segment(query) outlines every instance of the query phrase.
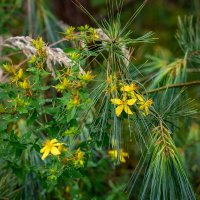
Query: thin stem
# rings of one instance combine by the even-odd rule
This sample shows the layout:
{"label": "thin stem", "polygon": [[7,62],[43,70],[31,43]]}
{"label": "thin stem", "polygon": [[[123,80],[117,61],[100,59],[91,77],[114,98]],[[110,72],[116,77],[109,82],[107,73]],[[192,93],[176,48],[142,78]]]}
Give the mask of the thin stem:
{"label": "thin stem", "polygon": [[[155,74],[156,76],[156,73],[152,73],[146,76],[141,77],[139,80],[140,82],[145,81],[148,79],[152,78]],[[186,72],[191,73],[193,73],[200,72],[200,68],[188,68],[187,67]]]}
{"label": "thin stem", "polygon": [[18,69],[20,67],[30,59],[31,58],[27,58],[21,62],[17,65]]}
{"label": "thin stem", "polygon": [[29,36],[32,37],[32,32],[33,34],[32,27],[33,29],[32,18],[32,9],[31,0],[28,0],[27,4],[28,16],[29,31]]}
{"label": "thin stem", "polygon": [[49,47],[55,46],[56,45],[60,43],[68,40],[69,39],[63,38],[49,45]]}
{"label": "thin stem", "polygon": [[169,85],[163,86],[159,88],[153,89],[145,92],[142,94],[148,94],[158,92],[166,89],[173,88],[182,87],[196,85],[200,85],[200,81],[190,81],[192,82],[181,83]]}
{"label": "thin stem", "polygon": [[17,52],[11,53],[4,56],[0,57],[0,60],[4,60],[9,57],[19,54],[23,53],[23,51],[19,51]]}
{"label": "thin stem", "polygon": [[185,70],[188,71],[186,72],[193,73],[200,72],[200,69],[194,68],[189,68]]}

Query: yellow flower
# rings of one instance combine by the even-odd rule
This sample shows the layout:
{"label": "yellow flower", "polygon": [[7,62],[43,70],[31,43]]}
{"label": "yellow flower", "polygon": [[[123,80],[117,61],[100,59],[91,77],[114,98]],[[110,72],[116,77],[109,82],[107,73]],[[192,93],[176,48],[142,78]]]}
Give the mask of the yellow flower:
{"label": "yellow flower", "polygon": [[16,72],[16,68],[15,67],[8,64],[3,64],[3,69],[7,72],[11,74],[15,74]]}
{"label": "yellow flower", "polygon": [[117,88],[116,79],[115,81],[116,77],[112,75],[109,75],[107,78],[106,82],[107,84],[107,93],[117,92]]}
{"label": "yellow flower", "polygon": [[117,91],[117,87],[116,84],[111,84],[110,89],[111,92],[116,92]]}
{"label": "yellow flower", "polygon": [[143,99],[142,95],[138,94],[135,94],[136,98],[141,102],[145,102],[144,97]]}
{"label": "yellow flower", "polygon": [[70,193],[70,186],[66,186],[65,191],[67,192],[65,193]]}
{"label": "yellow flower", "polygon": [[80,31],[86,31],[90,28],[89,25],[85,24],[85,26],[79,26],[78,29]]}
{"label": "yellow flower", "polygon": [[76,53],[77,52],[73,52],[69,54],[71,60],[76,60],[80,58],[80,54]]}
{"label": "yellow flower", "polygon": [[74,97],[73,102],[75,106],[78,106],[80,104],[80,100],[78,95],[74,95]]}
{"label": "yellow flower", "polygon": [[[120,161],[121,163],[125,163],[126,161],[126,159],[124,158],[129,157],[128,153],[126,152],[122,149],[120,149],[119,153]],[[110,157],[114,160],[116,160],[118,157],[118,151],[116,150],[109,150],[108,153]]]}
{"label": "yellow flower", "polygon": [[114,79],[114,76],[110,75],[108,76],[106,81],[108,85],[112,83]]}
{"label": "yellow flower", "polygon": [[51,139],[53,140],[48,140],[44,143],[44,147],[40,150],[40,153],[43,153],[42,158],[43,161],[50,153],[53,155],[57,156],[61,154],[62,147],[62,143],[58,143],[57,139]]}
{"label": "yellow flower", "polygon": [[80,101],[79,96],[78,94],[74,95],[73,94],[73,99],[70,99],[67,103],[67,109],[69,110],[80,105]]}
{"label": "yellow flower", "polygon": [[73,76],[73,73],[71,68],[67,68],[66,71],[62,72],[62,75],[64,75],[64,77],[68,77]]}
{"label": "yellow flower", "polygon": [[99,39],[99,35],[97,34],[97,30],[96,29],[92,29],[91,28],[90,33],[91,40],[98,40]]}
{"label": "yellow flower", "polygon": [[34,63],[38,60],[37,59],[36,55],[33,55],[29,61],[29,63]]}
{"label": "yellow flower", "polygon": [[13,70],[13,74],[14,73],[12,78],[11,81],[14,82],[18,83],[18,81],[22,79],[23,75],[23,69],[20,69],[17,73],[16,70]]}
{"label": "yellow flower", "polygon": [[23,69],[20,69],[17,74],[17,78],[20,79],[22,78],[23,74]]}
{"label": "yellow flower", "polygon": [[75,88],[78,89],[86,85],[80,81],[74,80],[74,82],[73,80],[71,85],[75,90]]}
{"label": "yellow flower", "polygon": [[79,148],[76,152],[75,158],[73,159],[75,159],[74,164],[79,166],[83,166],[84,164],[84,152],[82,152]]}
{"label": "yellow flower", "polygon": [[72,40],[77,39],[77,36],[75,32],[75,27],[70,26],[70,27],[66,29],[65,34],[65,38],[69,40]]}
{"label": "yellow flower", "polygon": [[135,103],[137,99],[136,98],[128,99],[128,101],[126,97],[122,97],[124,98],[122,100],[118,99],[111,99],[111,102],[115,105],[119,105],[116,108],[115,112],[117,116],[121,116],[119,115],[122,113],[123,109],[127,114],[131,115],[134,113],[130,110],[129,106],[131,106]]}
{"label": "yellow flower", "polygon": [[63,143],[59,143],[58,148],[58,150],[61,152],[69,150],[65,147],[63,147]]}
{"label": "yellow flower", "polygon": [[44,44],[42,37],[38,37],[36,40],[32,40],[32,44],[33,44],[37,51],[39,51],[43,48]]}
{"label": "yellow flower", "polygon": [[95,76],[91,75],[91,71],[87,71],[86,73],[79,76],[80,79],[84,81],[89,81],[93,80]]}
{"label": "yellow flower", "polygon": [[67,28],[65,32],[65,33],[67,36],[70,35],[74,34],[75,27],[70,26],[70,27]]}
{"label": "yellow flower", "polygon": [[68,79],[66,78],[64,78],[62,82],[59,82],[61,83],[53,87],[57,88],[56,89],[56,90],[61,92],[69,88],[70,83]]}
{"label": "yellow flower", "polygon": [[31,87],[30,84],[29,80],[26,80],[26,78],[24,81],[19,83],[19,86],[25,90],[31,89],[29,88]]}
{"label": "yellow flower", "polygon": [[138,90],[138,85],[137,87],[135,83],[131,83],[130,85],[125,85],[121,87],[121,91],[126,92],[134,92],[137,88]]}
{"label": "yellow flower", "polygon": [[153,103],[152,99],[144,100],[145,99],[141,96],[142,95],[136,94],[137,99],[138,97],[139,102],[137,104],[141,105],[139,107],[139,109],[143,111],[143,113],[145,116],[149,114],[150,113],[149,108]]}

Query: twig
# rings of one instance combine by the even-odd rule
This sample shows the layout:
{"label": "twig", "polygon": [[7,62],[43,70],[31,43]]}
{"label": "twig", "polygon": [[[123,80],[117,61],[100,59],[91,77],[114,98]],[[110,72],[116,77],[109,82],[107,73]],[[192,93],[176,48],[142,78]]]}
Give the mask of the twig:
{"label": "twig", "polygon": [[[152,78],[156,73],[153,73],[149,74],[146,76],[141,77],[139,80],[140,82],[145,81],[148,79]],[[198,72],[199,73],[200,72],[200,68],[188,68],[187,67],[186,72],[190,73],[194,73]]]}
{"label": "twig", "polygon": [[62,39],[57,41],[49,45],[49,47],[55,46],[56,45],[62,42],[67,41],[67,39],[65,38]]}
{"label": "twig", "polygon": [[18,54],[23,53],[23,51],[19,51],[17,52],[11,53],[4,56],[0,57],[0,60],[3,60],[7,58]]}
{"label": "twig", "polygon": [[191,55],[198,55],[200,52],[200,50],[196,50],[196,51],[191,52]]}
{"label": "twig", "polygon": [[158,92],[166,89],[173,88],[182,87],[196,85],[200,85],[200,81],[192,81],[190,82],[182,83],[169,85],[160,87],[160,88],[153,89],[145,92],[142,94],[148,94]]}
{"label": "twig", "polygon": [[30,59],[31,58],[27,58],[21,62],[17,65],[18,69],[20,67]]}
{"label": "twig", "polygon": [[185,70],[190,73],[200,72],[200,69],[194,68],[189,68]]}
{"label": "twig", "polygon": [[29,31],[29,36],[32,37],[32,31],[33,33],[32,27],[33,29],[32,18],[32,9],[31,0],[28,0],[27,3],[28,17]]}

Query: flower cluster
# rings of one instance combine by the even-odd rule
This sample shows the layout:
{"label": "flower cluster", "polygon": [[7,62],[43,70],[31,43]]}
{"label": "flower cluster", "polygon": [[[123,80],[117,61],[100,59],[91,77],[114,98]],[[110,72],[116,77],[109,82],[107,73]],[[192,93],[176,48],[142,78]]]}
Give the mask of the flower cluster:
{"label": "flower cluster", "polygon": [[15,110],[19,107],[25,107],[29,105],[29,102],[26,102],[28,101],[20,97],[19,93],[17,96],[17,97],[11,100],[10,101],[12,105],[13,103]]}
{"label": "flower cluster", "polygon": [[130,157],[129,156],[127,152],[126,152],[122,149],[121,148],[119,152],[116,150],[110,150],[108,151],[108,155],[114,160],[116,160],[118,158],[118,154],[119,154],[119,158],[121,163],[126,163],[126,158]]}
{"label": "flower cluster", "polygon": [[68,68],[64,73],[63,71],[59,74],[57,78],[59,81],[59,83],[57,85],[53,86],[57,91],[62,93],[67,92],[70,94],[71,98],[68,103],[68,107],[78,106],[80,103],[81,102],[80,91],[81,90],[85,88],[89,82],[93,80],[95,76],[91,74],[91,71],[84,72],[80,72],[80,71],[75,69],[75,67],[70,69]]}
{"label": "flower cluster", "polygon": [[150,99],[146,100],[145,99],[140,93],[139,95],[138,90],[137,92],[138,86],[134,83],[129,84],[131,85],[122,84],[120,90],[122,93],[122,99],[117,98],[111,99],[112,104],[116,105],[116,109],[115,110],[116,116],[120,116],[122,112],[123,111],[129,115],[133,115],[133,111],[131,110],[131,106],[136,105],[137,105],[139,110],[141,111],[144,116],[148,115],[150,112],[149,108],[153,103],[154,102]]}
{"label": "flower cluster", "polygon": [[60,143],[56,140],[58,139],[51,139],[53,140],[48,140],[44,143],[44,147],[40,150],[40,153],[43,153],[42,158],[43,161],[49,154],[55,155],[53,156],[57,156],[60,155],[63,148],[63,146],[62,148],[63,143]]}
{"label": "flower cluster", "polygon": [[70,27],[67,28],[65,32],[65,38],[68,40],[84,40],[85,43],[88,43],[99,39],[99,36],[96,29],[93,28],[88,25],[83,25],[85,26],[81,26],[77,28],[78,32],[75,32],[75,27],[70,26]]}
{"label": "flower cluster", "polygon": [[84,152],[79,149],[77,150],[76,151],[73,158],[73,162],[76,167],[81,166],[85,165],[84,164],[84,158],[85,160],[84,156]]}
{"label": "flower cluster", "polygon": [[4,70],[8,73],[10,78],[10,82],[11,84],[14,83],[19,87],[23,89],[26,96],[27,95],[31,95],[30,89],[31,87],[30,82],[28,78],[25,74],[23,69],[21,67],[19,70],[17,66],[12,66],[8,64],[4,64],[3,66]]}
{"label": "flower cluster", "polygon": [[42,37],[38,37],[36,40],[32,40],[32,43],[36,50],[36,54],[32,56],[31,60],[29,62],[34,64],[36,67],[40,69],[44,67],[44,63],[46,62],[46,56],[47,58],[45,47],[45,43],[43,41]]}
{"label": "flower cluster", "polygon": [[[62,153],[67,152],[66,156],[65,154],[63,159],[64,163],[69,162],[71,162],[74,166],[78,167],[82,167],[84,164],[85,159],[84,152],[80,150],[80,148],[74,151],[76,152],[71,153],[68,149],[64,147],[64,143],[59,143],[57,139],[51,139],[53,140],[48,140],[43,144],[43,148],[40,151],[40,152],[42,155],[42,160],[46,159],[49,155],[58,156],[60,156]],[[66,151],[68,150],[68,152]]]}

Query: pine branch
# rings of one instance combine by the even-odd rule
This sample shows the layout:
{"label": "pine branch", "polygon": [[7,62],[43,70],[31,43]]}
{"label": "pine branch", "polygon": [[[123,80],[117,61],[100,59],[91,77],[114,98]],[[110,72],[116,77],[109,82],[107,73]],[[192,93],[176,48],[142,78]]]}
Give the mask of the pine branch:
{"label": "pine branch", "polygon": [[163,86],[159,88],[154,89],[144,92],[144,94],[156,93],[157,92],[167,89],[172,88],[183,87],[196,85],[200,85],[200,81],[190,81],[192,82],[181,83],[169,85]]}
{"label": "pine branch", "polygon": [[[130,8],[130,6],[132,6],[134,4],[135,0],[131,0],[124,2],[122,6],[124,7],[121,9],[125,10]],[[98,16],[95,16],[95,19],[99,20],[104,19],[108,19],[109,17],[109,15],[107,14],[103,16],[96,15]],[[114,14],[114,17],[119,11],[118,6],[117,8],[113,8],[113,9],[112,13]]]}

